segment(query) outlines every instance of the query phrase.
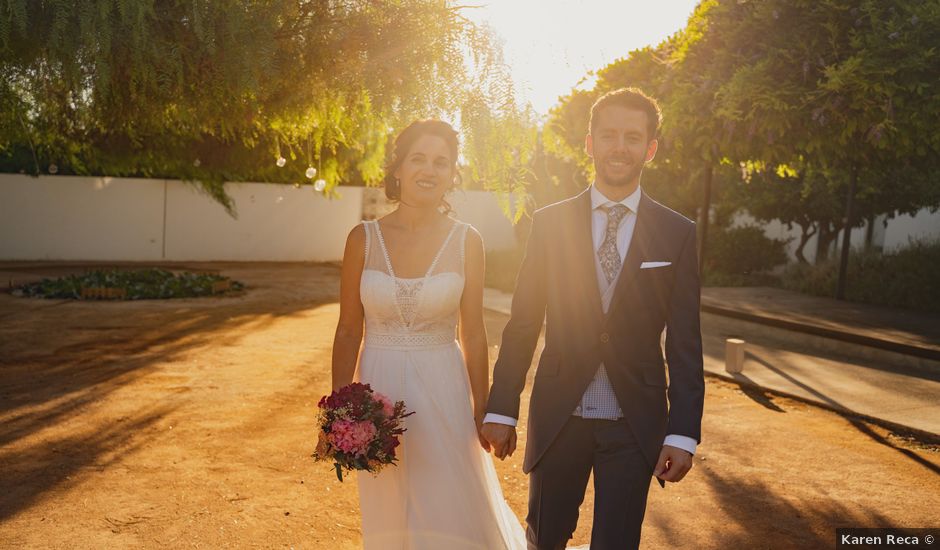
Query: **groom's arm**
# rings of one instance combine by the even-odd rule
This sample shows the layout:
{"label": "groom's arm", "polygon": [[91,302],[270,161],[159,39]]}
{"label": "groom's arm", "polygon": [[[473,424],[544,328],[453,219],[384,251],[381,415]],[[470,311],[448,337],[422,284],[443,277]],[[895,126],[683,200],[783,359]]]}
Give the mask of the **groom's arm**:
{"label": "groom's arm", "polygon": [[653,473],[663,487],[666,481],[675,482],[681,481],[692,466],[692,456],[701,437],[700,430],[704,398],[704,385],[700,323],[699,319],[700,287],[696,249],[695,226],[690,223],[676,266],[676,276],[666,320],[667,325],[665,350],[670,382],[668,391],[669,405],[669,417],[666,437]]}
{"label": "groom's arm", "polygon": [[533,225],[527,242],[525,255],[517,279],[511,307],[511,315],[502,335],[502,343],[494,369],[493,380],[488,401],[487,414],[483,422],[493,422],[514,426],[519,416],[520,396],[524,388],[527,372],[531,365],[533,355],[544,320],[547,300],[544,246],[544,214],[536,212],[533,218]]}
{"label": "groom's arm", "polygon": [[667,326],[665,348],[666,360],[669,372],[669,419],[665,444],[681,448],[691,453],[695,450],[694,444],[701,441],[701,422],[704,399],[703,357],[700,324],[700,284],[696,249],[695,226],[690,224],[676,265],[675,280],[666,320]]}

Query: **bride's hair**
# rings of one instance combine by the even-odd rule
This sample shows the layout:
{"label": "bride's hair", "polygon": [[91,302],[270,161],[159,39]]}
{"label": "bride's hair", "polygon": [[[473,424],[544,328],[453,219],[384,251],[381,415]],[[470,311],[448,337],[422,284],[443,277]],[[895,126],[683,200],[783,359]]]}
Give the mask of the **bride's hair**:
{"label": "bride's hair", "polygon": [[[387,198],[394,201],[401,200],[401,190],[400,183],[394,175],[412,146],[419,138],[425,135],[433,135],[443,139],[448,148],[454,163],[454,169],[456,176],[456,180],[451,190],[459,184],[461,177],[456,166],[457,162],[459,145],[457,132],[446,122],[435,119],[424,119],[414,121],[397,135],[394,141],[394,145],[385,167],[384,187]],[[449,215],[454,211],[446,199],[442,199],[442,205],[444,213]]]}

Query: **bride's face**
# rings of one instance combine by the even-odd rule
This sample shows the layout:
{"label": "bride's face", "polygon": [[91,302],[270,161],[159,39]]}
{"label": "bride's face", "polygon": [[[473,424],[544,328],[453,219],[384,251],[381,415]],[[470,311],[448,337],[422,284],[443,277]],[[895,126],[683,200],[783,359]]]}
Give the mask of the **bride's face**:
{"label": "bride's face", "polygon": [[400,181],[402,202],[419,207],[437,208],[441,204],[444,194],[453,186],[455,178],[455,161],[444,139],[434,135],[421,135],[413,144],[394,174]]}

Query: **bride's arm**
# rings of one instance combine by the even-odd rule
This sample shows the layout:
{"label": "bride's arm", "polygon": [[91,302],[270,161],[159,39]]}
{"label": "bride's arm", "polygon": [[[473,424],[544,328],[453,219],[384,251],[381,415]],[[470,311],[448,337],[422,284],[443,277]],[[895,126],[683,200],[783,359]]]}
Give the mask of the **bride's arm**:
{"label": "bride's arm", "polygon": [[340,315],[333,343],[332,360],[332,386],[334,390],[351,383],[353,378],[363,335],[363,324],[364,314],[360,296],[360,281],[364,263],[365,241],[365,230],[362,224],[358,224],[350,233],[347,239],[342,265],[340,287]]}
{"label": "bride's arm", "polygon": [[468,371],[474,405],[474,413],[479,423],[485,413],[489,384],[489,366],[486,333],[483,310],[483,298],[485,263],[483,240],[475,228],[469,227],[466,240],[465,261],[465,284],[460,306],[459,337]]}

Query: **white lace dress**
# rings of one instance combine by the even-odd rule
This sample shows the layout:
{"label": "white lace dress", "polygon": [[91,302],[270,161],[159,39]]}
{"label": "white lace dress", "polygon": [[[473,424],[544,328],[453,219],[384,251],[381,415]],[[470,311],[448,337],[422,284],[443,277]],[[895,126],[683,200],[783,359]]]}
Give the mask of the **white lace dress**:
{"label": "white lace dress", "polygon": [[464,281],[464,247],[468,224],[455,222],[437,255],[423,278],[405,279],[396,277],[377,221],[364,222],[366,234],[365,262],[360,289],[365,315],[365,335],[356,378],[394,400],[403,400],[414,415],[405,418],[406,431],[397,450],[398,462],[375,476],[364,472],[358,475],[363,538],[365,549],[525,549],[525,536],[521,525],[504,500],[491,457],[480,446],[473,417],[468,373],[455,333]]}

